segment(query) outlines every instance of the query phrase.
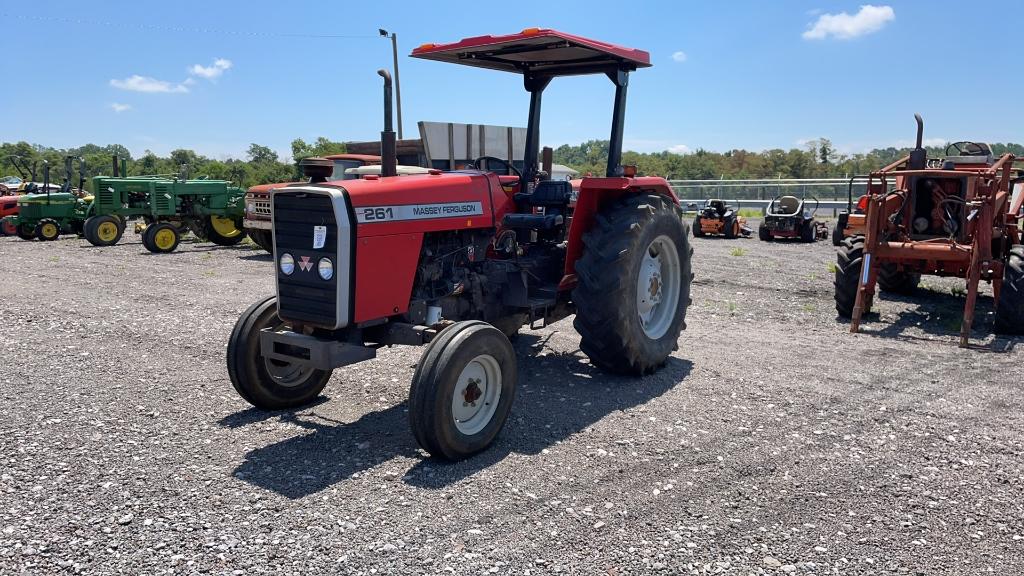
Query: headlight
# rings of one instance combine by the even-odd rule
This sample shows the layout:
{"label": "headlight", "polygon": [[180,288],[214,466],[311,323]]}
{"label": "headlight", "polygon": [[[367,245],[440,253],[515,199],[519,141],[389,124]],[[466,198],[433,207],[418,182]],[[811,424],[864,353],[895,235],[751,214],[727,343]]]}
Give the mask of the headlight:
{"label": "headlight", "polygon": [[333,267],[333,263],[330,259],[325,257],[320,259],[318,263],[318,274],[323,280],[328,281],[332,279],[334,272]]}
{"label": "headlight", "polygon": [[255,202],[252,200],[246,200],[245,203],[245,213],[250,214],[255,212]]}
{"label": "headlight", "polygon": [[295,263],[294,259],[292,255],[288,253],[281,254],[279,261],[279,267],[281,271],[284,275],[291,275],[294,271],[295,267]]}

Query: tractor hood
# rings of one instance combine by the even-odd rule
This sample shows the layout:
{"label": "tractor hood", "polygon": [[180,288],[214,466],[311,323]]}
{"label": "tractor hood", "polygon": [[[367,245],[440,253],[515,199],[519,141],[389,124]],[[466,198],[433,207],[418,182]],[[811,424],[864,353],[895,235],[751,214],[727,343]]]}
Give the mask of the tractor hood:
{"label": "tractor hood", "polygon": [[21,196],[18,200],[19,205],[46,203],[47,201],[54,202],[65,202],[78,199],[70,193],[63,192],[65,193],[35,194],[28,194]]}

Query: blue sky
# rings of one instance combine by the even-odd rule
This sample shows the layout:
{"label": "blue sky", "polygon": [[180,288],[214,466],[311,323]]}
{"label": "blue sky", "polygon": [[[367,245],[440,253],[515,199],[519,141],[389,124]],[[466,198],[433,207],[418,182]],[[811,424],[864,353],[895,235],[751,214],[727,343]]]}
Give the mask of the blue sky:
{"label": "blue sky", "polygon": [[[1024,116],[1018,112],[1024,80],[1019,72],[1020,46],[1004,23],[1024,22],[1024,2],[991,2],[982,9],[965,2],[879,2],[864,9],[860,2],[733,1],[728,3],[667,1],[451,2],[178,1],[174,3],[101,1],[0,0],[0,20],[7,38],[0,95],[0,141],[26,141],[52,146],[122,143],[137,154],[148,148],[163,155],[175,148],[190,148],[213,157],[241,156],[252,141],[286,153],[293,138],[375,139],[381,128],[381,85],[375,69],[391,66],[391,42],[377,36],[379,26],[398,33],[405,136],[416,135],[416,120],[525,125],[528,99],[518,76],[408,58],[408,53],[421,43],[453,41],[467,36],[516,32],[527,27],[547,27],[650,51],[654,66],[631,76],[625,147],[639,151],[794,147],[811,138],[828,137],[844,153],[911,142],[914,111],[924,115],[929,140],[1024,141]],[[542,143],[555,145],[608,137],[613,87],[604,77],[556,79],[545,94]],[[351,38],[296,37],[283,34],[343,35]]]}

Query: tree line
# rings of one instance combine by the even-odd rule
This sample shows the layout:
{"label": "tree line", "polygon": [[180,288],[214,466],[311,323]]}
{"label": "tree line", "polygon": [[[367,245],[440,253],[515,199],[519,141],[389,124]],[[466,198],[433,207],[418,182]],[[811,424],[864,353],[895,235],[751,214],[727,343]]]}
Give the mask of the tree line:
{"label": "tree line", "polygon": [[[736,149],[719,153],[701,149],[683,154],[668,152],[640,153],[629,151],[623,153],[623,165],[637,165],[639,174],[665,177],[669,179],[727,179],[810,178],[839,178],[868,173],[884,166],[908,154],[910,149],[890,147],[875,149],[867,153],[841,154],[835,150],[830,140],[823,138],[808,142],[803,149],[772,149],[758,152]],[[593,140],[577,145],[562,145],[554,150],[554,161],[574,168],[583,175],[590,174],[600,176],[605,175],[609,144],[608,140]],[[1024,156],[1024,145],[1013,143],[990,145],[996,156],[1009,152],[1017,156]],[[944,156],[945,146],[927,148],[929,157]]]}
{"label": "tree line", "polygon": [[[0,177],[21,175],[15,164],[15,158],[20,158],[28,168],[36,167],[35,181],[42,182],[44,161],[49,164],[51,182],[60,183],[64,177],[64,158],[71,155],[85,160],[87,178],[100,175],[112,175],[112,159],[114,155],[127,162],[127,176],[150,175],[186,175],[191,178],[205,177],[211,179],[227,180],[244,187],[260,184],[298,180],[303,178],[296,162],[306,157],[345,153],[345,144],[321,137],[312,142],[296,139],[291,142],[292,162],[283,162],[277,153],[269,147],[254,143],[249,146],[244,160],[231,158],[224,160],[212,159],[189,149],[176,149],[164,157],[147,150],[139,157],[134,157],[125,146],[118,144],[102,146],[90,144],[75,148],[61,149],[20,142],[14,143],[0,143]],[[79,167],[76,161],[70,178],[76,186]]]}
{"label": "tree line", "polygon": [[[36,180],[42,181],[42,160],[51,166],[51,180],[59,183],[64,176],[64,157],[69,155],[84,158],[87,168],[86,177],[112,173],[111,161],[113,154],[127,161],[128,175],[182,174],[185,169],[189,177],[204,177],[231,181],[242,186],[302,179],[297,163],[304,157],[345,153],[345,144],[321,137],[312,142],[296,139],[291,142],[291,161],[285,163],[272,148],[254,143],[249,146],[245,159],[212,160],[189,149],[175,149],[166,156],[159,156],[148,150],[136,159],[123,144],[102,145],[88,144],[77,148],[59,149],[24,142],[0,143],[0,177],[18,174],[11,158],[18,157],[38,166]],[[910,148],[879,148],[866,153],[839,154],[827,138],[809,141],[804,148],[774,149],[758,152],[736,149],[724,152],[714,152],[701,149],[683,154],[668,152],[640,153],[629,151],[623,152],[623,163],[637,166],[640,174],[661,176],[671,179],[837,178],[867,173],[892,162],[907,154]],[[578,145],[562,145],[554,150],[554,161],[574,168],[582,174],[604,175],[609,145],[608,140],[591,140]],[[997,156],[1007,152],[1024,157],[1024,145],[1013,143],[991,145]],[[929,157],[943,156],[945,147],[929,147]],[[77,181],[77,171],[71,179]]]}

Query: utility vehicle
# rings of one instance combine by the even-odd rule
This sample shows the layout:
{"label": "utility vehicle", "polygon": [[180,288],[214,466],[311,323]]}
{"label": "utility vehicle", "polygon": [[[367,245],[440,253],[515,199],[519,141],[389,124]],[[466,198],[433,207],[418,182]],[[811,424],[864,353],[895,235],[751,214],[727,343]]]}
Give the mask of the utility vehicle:
{"label": "utility vehicle", "polygon": [[[625,104],[630,71],[650,66],[649,53],[536,27],[506,36],[479,36],[448,44],[419,46],[411,56],[522,74],[530,99],[523,171],[494,156],[477,158],[472,169],[396,177],[390,75],[384,70],[385,129],[382,135],[382,176],[329,182],[330,162],[305,162],[309,183],[276,188],[271,192],[276,295],[256,301],[237,321],[227,347],[227,368],[238,395],[261,409],[285,409],[307,404],[320,394],[335,368],[374,358],[379,348],[396,344],[427,345],[409,388],[409,419],[415,439],[431,456],[458,460],[486,448],[500,431],[511,409],[517,381],[516,355],[509,340],[524,324],[535,329],[573,314],[583,351],[595,366],[613,373],[647,375],[662,366],[676,347],[690,300],[691,248],[677,198],[664,178],[635,176],[635,167],[621,167]],[[606,177],[582,179],[574,213],[569,218],[570,182],[538,179],[539,132],[542,94],[552,78],[583,74],[605,74],[616,87]],[[486,162],[514,176],[479,169]]]}
{"label": "utility vehicle", "polygon": [[1008,153],[996,158],[987,144],[961,141],[948,145],[942,158],[929,158],[923,146],[923,120],[916,114],[917,128],[916,146],[909,155],[869,175],[863,214],[848,214],[847,236],[839,247],[835,281],[836,309],[840,316],[851,319],[850,332],[858,332],[863,315],[870,312],[876,285],[884,291],[910,294],[916,289],[922,274],[965,278],[967,287],[959,345],[968,346],[980,280],[992,283],[995,305],[995,330],[1016,335],[1024,332],[1024,246],[1021,241],[1020,219],[1024,194],[1012,194],[1014,164],[1021,160]]}
{"label": "utility vehicle", "polygon": [[789,195],[776,197],[767,207],[763,221],[758,230],[759,239],[763,241],[771,241],[777,238],[798,239],[803,242],[813,242],[819,239],[828,239],[828,230],[825,224],[816,220],[814,216],[820,202],[815,198],[813,208],[808,208],[806,200]]}

